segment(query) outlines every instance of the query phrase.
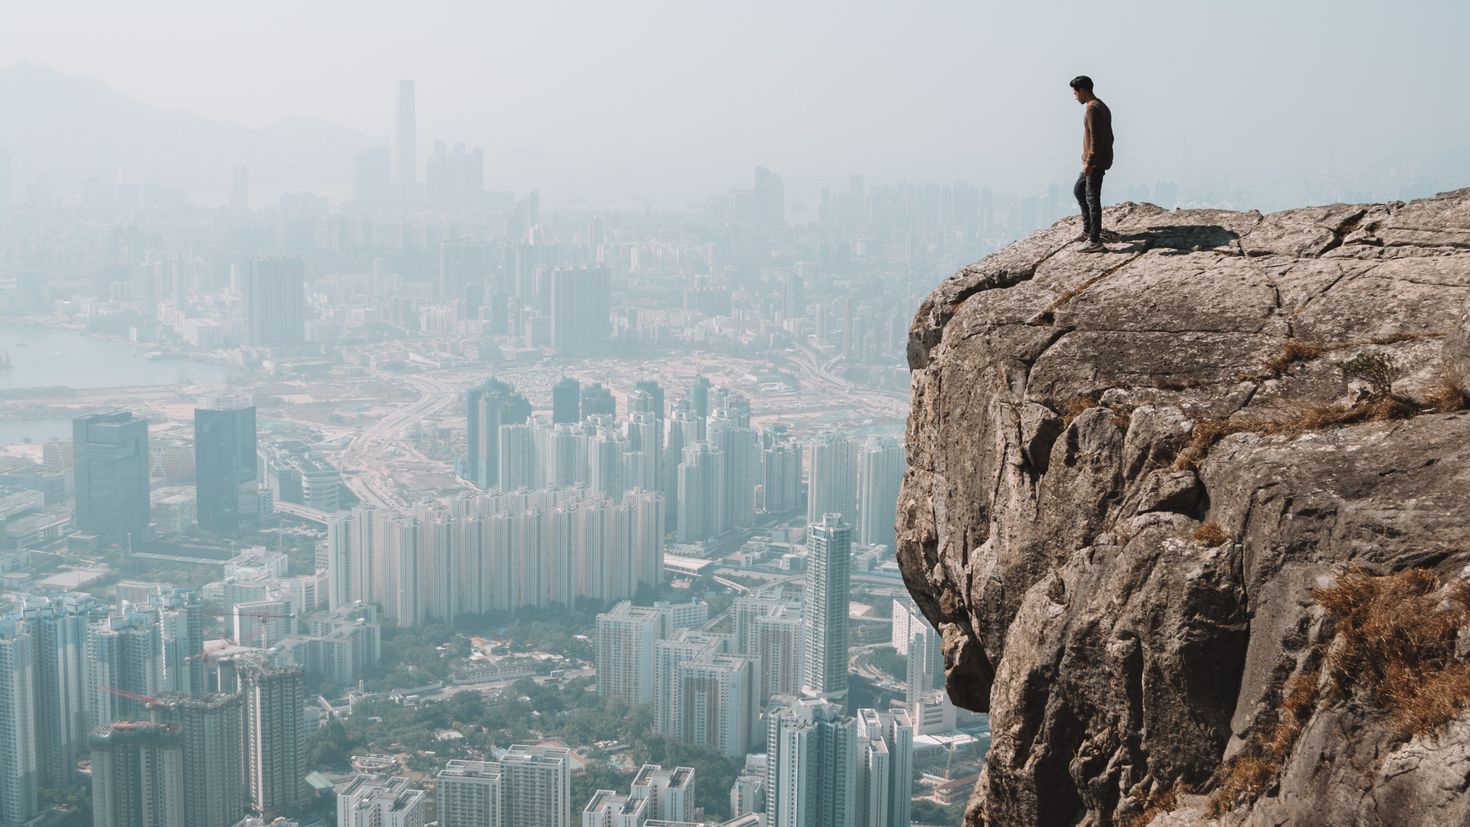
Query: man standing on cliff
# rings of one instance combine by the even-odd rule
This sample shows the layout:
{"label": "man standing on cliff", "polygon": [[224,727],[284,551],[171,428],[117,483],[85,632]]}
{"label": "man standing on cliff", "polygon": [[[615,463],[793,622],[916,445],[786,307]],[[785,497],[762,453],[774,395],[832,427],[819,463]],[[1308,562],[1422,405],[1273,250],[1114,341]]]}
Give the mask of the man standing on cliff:
{"label": "man standing on cliff", "polygon": [[1071,80],[1069,84],[1077,101],[1085,107],[1084,123],[1083,168],[1074,187],[1074,192],[1082,212],[1083,220],[1083,232],[1075,240],[1088,242],[1081,252],[1103,252],[1107,249],[1102,243],[1104,232],[1102,228],[1101,189],[1104,175],[1113,163],[1113,138],[1110,109],[1093,93],[1094,83],[1088,76],[1082,75]]}

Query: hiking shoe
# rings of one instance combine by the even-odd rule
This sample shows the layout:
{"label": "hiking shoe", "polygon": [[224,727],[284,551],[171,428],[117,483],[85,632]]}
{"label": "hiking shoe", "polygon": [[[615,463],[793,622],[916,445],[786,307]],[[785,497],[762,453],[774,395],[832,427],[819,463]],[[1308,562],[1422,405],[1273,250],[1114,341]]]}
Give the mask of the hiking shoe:
{"label": "hiking shoe", "polygon": [[1092,242],[1080,249],[1079,252],[1090,253],[1107,252],[1108,248],[1100,242]]}

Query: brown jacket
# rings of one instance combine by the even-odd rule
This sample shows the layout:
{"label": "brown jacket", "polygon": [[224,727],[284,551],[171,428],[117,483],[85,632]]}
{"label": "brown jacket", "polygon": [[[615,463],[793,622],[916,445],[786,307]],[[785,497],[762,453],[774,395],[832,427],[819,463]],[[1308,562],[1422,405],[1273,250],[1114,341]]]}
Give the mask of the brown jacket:
{"label": "brown jacket", "polygon": [[1113,162],[1113,144],[1114,138],[1111,125],[1111,114],[1109,108],[1101,100],[1095,99],[1085,105],[1084,126],[1084,139],[1082,160],[1085,167],[1094,167],[1104,170],[1110,169]]}

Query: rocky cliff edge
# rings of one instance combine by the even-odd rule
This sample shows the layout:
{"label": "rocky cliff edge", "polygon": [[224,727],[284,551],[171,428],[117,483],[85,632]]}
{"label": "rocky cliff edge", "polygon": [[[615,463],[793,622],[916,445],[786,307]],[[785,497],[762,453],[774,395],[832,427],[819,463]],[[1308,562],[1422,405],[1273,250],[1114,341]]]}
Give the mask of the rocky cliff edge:
{"label": "rocky cliff edge", "polygon": [[914,402],[908,428],[909,464],[899,505],[899,557],[908,588],[942,635],[950,696],[962,707],[990,711],[993,742],[966,821],[986,825],[1125,824],[1470,824],[1470,588],[1463,585],[1470,554],[1470,418],[1463,389],[1470,383],[1470,188],[1408,203],[1322,206],[1270,214],[1166,209],[1132,202],[1105,210],[1105,225],[1122,236],[1106,254],[1080,253],[1075,218],[1037,233],[949,277],[920,306],[908,340]]}

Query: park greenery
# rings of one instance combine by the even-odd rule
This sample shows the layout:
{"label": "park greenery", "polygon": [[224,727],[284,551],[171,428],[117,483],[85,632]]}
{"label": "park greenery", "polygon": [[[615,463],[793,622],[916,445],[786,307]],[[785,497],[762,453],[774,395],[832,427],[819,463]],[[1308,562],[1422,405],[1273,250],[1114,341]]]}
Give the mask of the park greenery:
{"label": "park greenery", "polygon": [[[589,761],[587,768],[573,776],[574,801],[579,805],[598,788],[625,791],[635,769],[644,763],[689,766],[696,770],[696,792],[700,806],[713,815],[726,811],[728,790],[742,764],[713,750],[676,742],[655,733],[652,708],[598,695],[591,680],[541,684],[524,677],[502,691],[488,695],[464,690],[443,701],[410,703],[391,700],[359,701],[346,719],[333,719],[314,734],[307,756],[312,767],[345,771],[352,754],[397,755],[408,769],[431,774],[451,759],[494,760],[494,749],[555,738],[571,746]],[[451,731],[463,737],[440,738]]]}

